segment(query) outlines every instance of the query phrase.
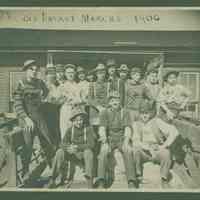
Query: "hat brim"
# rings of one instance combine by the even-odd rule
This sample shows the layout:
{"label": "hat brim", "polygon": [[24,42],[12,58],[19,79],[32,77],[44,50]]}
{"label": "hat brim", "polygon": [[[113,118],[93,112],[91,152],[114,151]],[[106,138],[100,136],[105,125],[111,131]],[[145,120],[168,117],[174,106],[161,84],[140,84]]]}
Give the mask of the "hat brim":
{"label": "hat brim", "polygon": [[41,68],[37,65],[36,61],[33,61],[29,63],[30,64],[25,65],[22,67],[22,71],[26,71],[28,69],[32,66],[37,66],[37,68]]}
{"label": "hat brim", "polygon": [[72,116],[70,119],[72,122],[76,117],[80,116],[83,116],[85,119],[87,117],[87,113],[85,112],[80,112],[82,113],[78,113]]}
{"label": "hat brim", "polygon": [[168,77],[173,74],[177,77],[179,76],[179,72],[177,71],[169,71],[171,72],[167,72],[164,76],[163,78],[166,82],[168,78]]}

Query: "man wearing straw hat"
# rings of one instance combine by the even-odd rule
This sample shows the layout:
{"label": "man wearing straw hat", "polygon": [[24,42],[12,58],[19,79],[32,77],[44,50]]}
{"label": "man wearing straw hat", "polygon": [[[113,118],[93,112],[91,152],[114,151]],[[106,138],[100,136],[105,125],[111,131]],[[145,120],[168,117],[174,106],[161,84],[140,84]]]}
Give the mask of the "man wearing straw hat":
{"label": "man wearing straw hat", "polygon": [[[115,158],[115,149],[122,153],[123,158],[124,162],[127,180],[128,186],[130,188],[136,188],[136,180],[134,160],[133,150],[131,145],[132,131],[131,124],[130,115],[129,111],[121,107],[120,102],[120,97],[118,92],[115,91],[109,95],[109,103],[110,107],[103,111],[100,116],[99,140],[101,141],[101,147],[100,152],[98,158],[98,182],[100,188],[104,188],[109,181],[109,185],[114,179],[114,169],[116,161]],[[111,173],[107,181],[106,174],[108,170]]]}
{"label": "man wearing straw hat", "polygon": [[84,177],[85,175],[86,181],[87,179],[88,188],[92,188],[93,184],[93,156],[94,140],[94,136],[93,129],[90,127],[86,127],[85,123],[86,115],[85,111],[83,111],[82,107],[77,106],[73,108],[72,115],[71,114],[72,127],[67,130],[65,135],[62,141],[61,148],[57,150],[53,163],[52,176],[48,185],[48,187],[53,188],[51,187],[56,187],[55,181],[60,172],[61,174],[61,184],[65,184],[64,183],[66,177],[67,167],[67,165],[69,161],[71,166],[72,165],[84,164],[85,172]]}

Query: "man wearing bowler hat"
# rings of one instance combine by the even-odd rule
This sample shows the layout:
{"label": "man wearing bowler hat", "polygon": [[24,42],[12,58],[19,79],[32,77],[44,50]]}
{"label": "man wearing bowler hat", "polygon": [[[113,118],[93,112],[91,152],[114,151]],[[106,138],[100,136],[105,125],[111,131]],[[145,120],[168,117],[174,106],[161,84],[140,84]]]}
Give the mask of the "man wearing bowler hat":
{"label": "man wearing bowler hat", "polygon": [[86,115],[87,115],[83,109],[78,106],[73,108],[72,115],[71,114],[72,127],[71,127],[67,130],[65,135],[62,141],[61,148],[57,150],[53,163],[52,176],[48,185],[51,188],[56,186],[55,181],[58,175],[61,173],[61,184],[64,184],[65,176],[66,178],[67,166],[67,162],[69,162],[73,165],[76,164],[74,165],[84,164],[85,173],[84,175],[87,181],[88,187],[88,188],[92,188],[93,184],[93,156],[94,140],[94,136],[93,129],[90,127],[86,127],[85,123]]}
{"label": "man wearing bowler hat", "polygon": [[34,139],[36,135],[39,137],[42,148],[44,151],[49,164],[51,164],[51,159],[54,154],[54,150],[55,148],[51,141],[46,123],[41,112],[41,108],[43,100],[45,99],[48,93],[48,89],[43,81],[37,78],[39,68],[35,60],[28,60],[24,62],[22,70],[25,71],[26,75],[24,79],[19,81],[17,88],[14,93],[14,109],[17,114],[19,121],[20,126],[24,129],[23,134],[25,143],[23,147],[22,161],[23,167],[23,172],[24,180],[28,179],[29,165],[31,160],[33,143]]}
{"label": "man wearing bowler hat", "polygon": [[[109,101],[110,107],[105,110],[101,112],[100,118],[99,139],[101,142],[101,147],[100,152],[98,158],[98,173],[99,187],[104,188],[107,181],[112,182],[114,179],[114,167],[116,162],[115,157],[115,149],[122,153],[123,158],[124,162],[127,180],[128,186],[130,188],[136,188],[136,180],[134,160],[133,150],[131,144],[132,132],[130,115],[129,111],[121,107],[120,102],[120,97],[119,92],[115,91],[110,94]],[[110,175],[109,179],[113,179],[111,180],[106,180],[106,173],[108,169],[110,171]]]}

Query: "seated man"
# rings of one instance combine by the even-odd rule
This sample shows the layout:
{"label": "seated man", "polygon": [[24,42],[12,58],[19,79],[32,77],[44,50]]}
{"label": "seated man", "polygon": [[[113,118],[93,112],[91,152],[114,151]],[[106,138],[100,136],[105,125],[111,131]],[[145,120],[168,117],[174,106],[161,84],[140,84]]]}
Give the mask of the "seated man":
{"label": "seated man", "polygon": [[[133,150],[131,146],[131,140],[132,134],[130,117],[129,113],[126,109],[122,109],[120,105],[120,95],[115,91],[109,96],[109,101],[110,107],[101,112],[100,117],[99,138],[101,142],[101,147],[100,152],[98,158],[98,178],[99,188],[104,188],[106,183],[106,178],[107,170],[112,167],[114,172],[114,167],[110,164],[115,164],[114,154],[117,149],[122,153],[126,172],[127,180],[129,188],[135,188],[136,186],[135,166],[134,163]],[[111,180],[114,177],[110,177]]]}
{"label": "seated man", "polygon": [[55,187],[55,181],[60,172],[61,176],[61,184],[65,184],[64,183],[66,176],[67,169],[66,165],[69,160],[72,165],[83,164],[84,164],[85,170],[85,178],[87,179],[88,187],[88,188],[92,188],[93,182],[93,156],[94,140],[94,136],[93,129],[85,126],[85,122],[84,121],[86,117],[86,113],[79,108],[75,107],[72,114],[71,119],[72,123],[72,127],[68,129],[63,139],[61,146],[61,148],[57,150],[53,163],[52,176],[48,185],[49,188]]}
{"label": "seated man", "polygon": [[161,182],[163,188],[168,188],[169,186],[170,169],[172,164],[172,158],[171,147],[174,142],[179,134],[175,126],[167,123],[161,119],[155,116],[155,111],[152,106],[147,102],[143,102],[140,107],[140,120],[137,124],[137,133],[134,134],[133,142],[133,146],[135,154],[136,172],[138,180],[141,180],[143,173],[143,164],[146,162],[151,161],[155,163],[160,164],[160,168]]}

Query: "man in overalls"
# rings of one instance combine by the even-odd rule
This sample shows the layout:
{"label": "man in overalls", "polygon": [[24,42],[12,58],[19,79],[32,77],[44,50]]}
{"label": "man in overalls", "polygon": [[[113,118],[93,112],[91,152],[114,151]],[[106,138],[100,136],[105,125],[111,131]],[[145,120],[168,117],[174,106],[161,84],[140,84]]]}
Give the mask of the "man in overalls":
{"label": "man in overalls", "polygon": [[148,102],[143,102],[140,106],[140,119],[137,123],[138,130],[135,134],[133,140],[133,147],[135,154],[136,172],[138,180],[141,181],[143,174],[143,164],[146,162],[152,162],[160,165],[161,186],[164,188],[169,188],[170,173],[170,169],[172,166],[172,153],[171,148],[179,134],[175,127],[162,121],[159,117],[155,117],[156,111],[154,106]]}
{"label": "man in overalls", "polygon": [[33,143],[36,135],[39,137],[41,146],[44,152],[46,157],[49,164],[51,164],[51,160],[54,154],[55,147],[52,143],[50,137],[46,122],[45,121],[41,112],[41,108],[43,100],[45,99],[48,93],[48,89],[43,81],[37,78],[37,73],[38,75],[39,68],[35,60],[28,60],[23,64],[23,69],[26,73],[25,79],[19,81],[17,88],[14,93],[14,109],[18,117],[20,126],[24,129],[23,134],[25,143],[23,147],[22,161],[23,167],[23,172],[24,180],[27,180],[29,176],[29,165],[31,160]]}
{"label": "man in overalls", "polygon": [[51,188],[56,187],[55,181],[60,172],[61,174],[61,184],[64,184],[65,176],[66,178],[67,168],[67,162],[69,162],[73,165],[79,165],[84,164],[85,171],[85,175],[84,175],[87,181],[88,187],[88,188],[92,188],[93,186],[93,149],[95,144],[94,141],[94,136],[93,129],[90,127],[86,127],[85,123],[86,115],[88,115],[84,112],[80,106],[80,109],[77,105],[73,110],[71,118],[72,123],[72,127],[68,129],[63,139],[61,146],[61,148],[57,150],[54,160],[52,170],[52,176],[48,185]]}
{"label": "man in overalls", "polygon": [[109,95],[109,103],[110,107],[105,110],[101,112],[100,117],[99,139],[101,142],[101,148],[100,153],[98,157],[98,173],[99,187],[104,188],[107,181],[112,181],[110,180],[106,180],[106,176],[107,170],[110,170],[111,172],[109,179],[114,179],[114,167],[116,162],[115,157],[115,149],[122,153],[123,158],[124,162],[127,180],[128,186],[130,188],[137,188],[135,169],[133,149],[132,150],[131,141],[132,133],[130,116],[129,111],[121,107],[120,102],[120,95],[116,91]]}

